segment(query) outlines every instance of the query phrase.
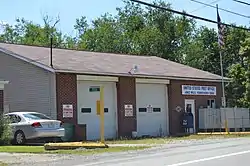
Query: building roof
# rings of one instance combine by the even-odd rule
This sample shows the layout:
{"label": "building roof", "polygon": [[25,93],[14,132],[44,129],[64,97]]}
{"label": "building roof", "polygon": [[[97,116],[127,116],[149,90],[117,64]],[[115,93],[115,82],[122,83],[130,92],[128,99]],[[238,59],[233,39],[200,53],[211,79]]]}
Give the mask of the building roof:
{"label": "building roof", "polygon": [[103,53],[83,51],[60,49],[53,48],[53,68],[50,67],[50,48],[33,46],[20,45],[12,44],[0,43],[0,51],[33,64],[50,71],[57,72],[69,72],[83,74],[113,75],[119,75],[130,76],[129,72],[135,65],[138,67],[138,71],[134,74],[135,76],[146,77],[181,79],[213,80],[217,81],[221,80],[221,76],[187,66],[157,57],[153,56],[142,56],[128,55],[107,53]]}

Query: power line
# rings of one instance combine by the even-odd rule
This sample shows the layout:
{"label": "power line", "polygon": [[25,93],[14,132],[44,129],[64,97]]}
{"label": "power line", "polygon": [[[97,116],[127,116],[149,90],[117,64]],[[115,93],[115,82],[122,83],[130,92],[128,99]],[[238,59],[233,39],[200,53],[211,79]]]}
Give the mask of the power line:
{"label": "power line", "polygon": [[[141,4],[151,7],[156,8],[170,12],[185,16],[200,20],[216,24],[218,25],[219,23],[216,21],[201,17],[194,15],[189,14],[184,12],[177,11],[172,9],[159,6],[149,3],[138,0],[129,0],[140,4]],[[219,24],[227,26],[240,29],[248,31],[250,31],[250,29],[248,28],[241,27],[237,26],[224,23],[221,23]]]}
{"label": "power line", "polygon": [[[192,13],[204,8],[208,6],[204,5],[203,6],[192,11],[189,13]],[[218,2],[222,0],[216,0],[214,1],[213,1],[209,3],[210,5]]]}
{"label": "power line", "polygon": [[242,1],[237,0],[233,0],[233,1],[243,4],[250,6],[250,3],[249,3]]}
{"label": "power line", "polygon": [[[227,10],[228,9],[218,8],[220,10],[233,14],[247,18],[250,18],[250,16],[245,15],[231,11]],[[216,8],[215,6],[208,4],[195,0],[190,0],[190,1],[198,3],[209,7]]]}

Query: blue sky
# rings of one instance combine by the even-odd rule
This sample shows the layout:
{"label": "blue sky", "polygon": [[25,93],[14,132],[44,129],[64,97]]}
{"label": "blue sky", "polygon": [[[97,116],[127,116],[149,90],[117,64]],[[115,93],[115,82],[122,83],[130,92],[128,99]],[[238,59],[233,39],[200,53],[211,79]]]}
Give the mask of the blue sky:
{"label": "blue sky", "polygon": [[[47,14],[53,17],[60,16],[60,22],[57,26],[62,32],[70,35],[74,35],[73,28],[76,19],[82,16],[86,16],[89,22],[90,21],[107,12],[112,14],[116,14],[116,7],[124,6],[122,0],[1,0],[0,21],[6,22],[12,24],[14,23],[17,17],[23,17],[28,20],[31,20],[36,23],[43,24],[42,15]],[[164,0],[167,2],[171,3],[174,9],[179,11],[184,10],[192,14],[197,15],[211,19],[216,20],[216,9],[208,7],[203,7],[203,5],[195,3],[190,0]],[[243,5],[235,2],[231,0],[217,0],[218,5],[222,8],[236,12],[246,15],[250,15],[249,10],[250,10],[250,6]],[[220,10],[220,14],[223,21],[227,23],[235,23],[241,25],[249,25],[250,19],[237,16],[221,11]],[[205,25],[211,27],[217,26],[210,23],[199,21],[198,24]],[[216,1],[216,0],[198,0],[206,3],[210,3]],[[143,1],[152,2],[152,0],[141,0]],[[249,2],[250,0],[246,0],[244,1]],[[217,3],[212,3],[214,5]]]}

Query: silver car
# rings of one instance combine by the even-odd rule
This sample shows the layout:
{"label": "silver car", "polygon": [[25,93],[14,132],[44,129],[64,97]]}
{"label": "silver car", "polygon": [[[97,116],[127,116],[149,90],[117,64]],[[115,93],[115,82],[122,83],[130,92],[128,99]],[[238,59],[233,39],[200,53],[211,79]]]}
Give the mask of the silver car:
{"label": "silver car", "polygon": [[11,112],[13,113],[8,113],[4,115],[8,118],[9,118],[13,133],[12,135],[13,143],[19,145],[25,144],[27,140],[39,139],[44,138],[59,138],[64,137],[65,133],[65,130],[62,125],[62,122],[58,120],[53,120],[45,115],[40,113],[34,112]]}

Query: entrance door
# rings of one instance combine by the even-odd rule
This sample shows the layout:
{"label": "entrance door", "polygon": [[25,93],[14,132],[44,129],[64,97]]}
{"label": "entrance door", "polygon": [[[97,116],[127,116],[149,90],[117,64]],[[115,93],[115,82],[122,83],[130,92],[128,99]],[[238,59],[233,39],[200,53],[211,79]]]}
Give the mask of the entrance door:
{"label": "entrance door", "polygon": [[196,123],[195,118],[196,120],[195,107],[195,100],[191,99],[185,99],[185,112],[192,112],[194,121],[193,124],[194,124],[194,128],[192,132],[192,128],[190,131],[191,133],[195,133],[196,131]]}

